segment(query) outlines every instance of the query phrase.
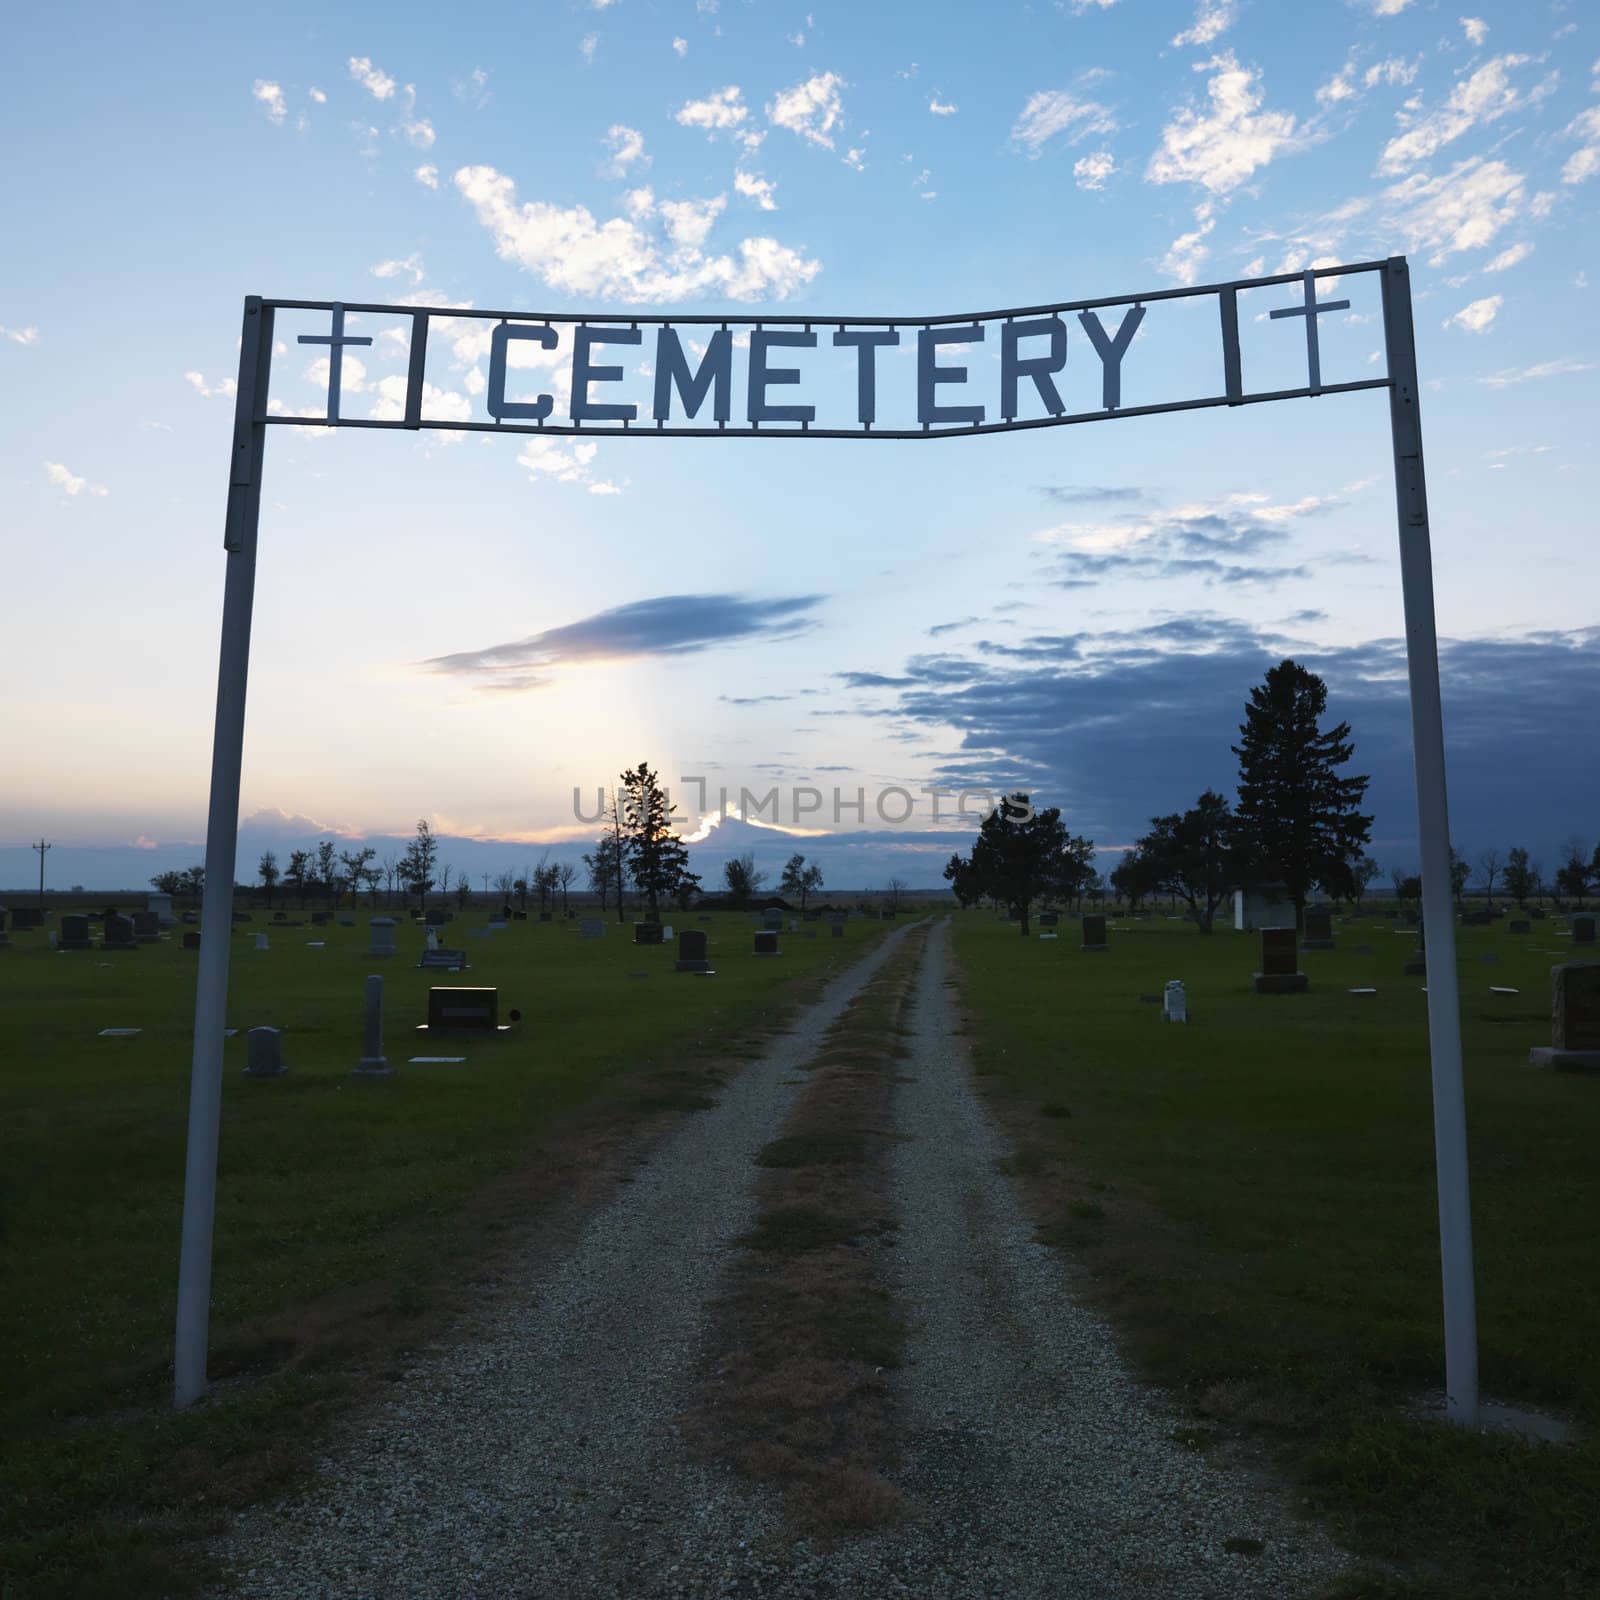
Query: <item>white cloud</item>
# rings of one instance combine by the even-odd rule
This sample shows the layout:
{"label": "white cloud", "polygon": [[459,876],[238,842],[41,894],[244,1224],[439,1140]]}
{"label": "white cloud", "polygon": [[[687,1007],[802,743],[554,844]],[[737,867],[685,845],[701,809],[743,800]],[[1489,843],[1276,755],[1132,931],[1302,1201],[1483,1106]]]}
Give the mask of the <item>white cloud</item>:
{"label": "white cloud", "polygon": [[1228,194],[1279,155],[1302,148],[1310,139],[1291,113],[1262,111],[1263,94],[1253,70],[1241,66],[1232,52],[1223,52],[1195,70],[1215,70],[1207,85],[1210,113],[1203,113],[1192,105],[1181,110],[1163,130],[1161,148],[1151,156],[1145,176],[1152,183],[1190,182],[1199,184],[1214,194]]}
{"label": "white cloud", "polygon": [[104,485],[92,483],[84,477],[75,475],[62,463],[47,461],[43,463],[48,480],[63,490],[68,497],[76,497],[86,491],[91,497],[105,497],[109,492]]}
{"label": "white cloud", "polygon": [[1100,150],[1075,161],[1073,171],[1078,187],[1085,190],[1099,190],[1104,188],[1106,180],[1115,172],[1115,161],[1111,153]]}
{"label": "white cloud", "polygon": [[1590,145],[1574,153],[1562,167],[1562,182],[1571,185],[1577,185],[1600,172],[1600,147]]}
{"label": "white cloud", "polygon": [[687,40],[681,37],[675,37],[672,41],[672,48],[680,59],[686,57],[689,48]]}
{"label": "white cloud", "polygon": [[253,97],[263,106],[270,122],[280,124],[285,120],[287,109],[285,97],[279,83],[257,79],[253,87]]}
{"label": "white cloud", "polygon": [[663,201],[658,208],[670,238],[676,244],[698,250],[703,247],[717,218],[727,205],[725,196],[720,195],[705,200]]}
{"label": "white cloud", "polygon": [[932,114],[940,116],[948,116],[958,113],[959,107],[952,103],[942,103],[935,94],[930,100],[928,109]]}
{"label": "white cloud", "polygon": [[1065,132],[1068,144],[1074,144],[1091,135],[1115,133],[1119,125],[1106,107],[1093,101],[1080,101],[1065,90],[1047,90],[1033,93],[1025,104],[1009,136],[1012,143],[1027,147],[1030,157],[1038,158],[1048,140]]}
{"label": "white cloud", "polygon": [[756,202],[760,209],[770,211],[777,209],[774,197],[775,187],[769,180],[740,170],[735,170],[734,187],[737,193]]}
{"label": "white cloud", "polygon": [[1472,302],[1444,321],[1442,325],[1447,329],[1454,325],[1470,333],[1484,333],[1491,327],[1503,302],[1503,295],[1496,294]]}
{"label": "white cloud", "polygon": [[579,51],[584,59],[586,65],[592,65],[599,43],[599,35],[595,33],[589,33],[582,38],[579,44]]}
{"label": "white cloud", "polygon": [[1521,214],[1525,199],[1524,178],[1501,162],[1474,157],[1464,160],[1438,179],[1418,173],[1385,191],[1384,198],[1392,206],[1391,223],[1409,235],[1410,248],[1434,251],[1429,264],[1437,265],[1455,253],[1488,245],[1505,226]]}
{"label": "white cloud", "polygon": [[21,328],[9,328],[0,324],[0,335],[10,342],[23,346],[33,345],[38,340],[38,329],[34,325]]}
{"label": "white cloud", "polygon": [[191,370],[184,373],[184,378],[202,398],[231,398],[236,395],[237,385],[235,378],[226,377],[214,384],[208,384],[201,372]]}
{"label": "white cloud", "polygon": [[408,115],[401,120],[400,128],[408,142],[418,149],[427,150],[435,143],[436,134],[430,120],[426,118],[415,118]]}
{"label": "white cloud", "polygon": [[425,276],[425,269],[419,252],[414,252],[406,258],[386,260],[374,265],[370,270],[372,275],[381,279],[390,279],[408,275],[412,286],[420,285]]}
{"label": "white cloud", "polygon": [[841,159],[848,166],[857,171],[864,170],[864,153],[860,148],[850,147]]}
{"label": "white cloud", "polygon": [[1375,64],[1366,71],[1363,82],[1368,89],[1381,85],[1407,87],[1414,81],[1420,69],[1418,64],[1406,62],[1403,58],[1393,57]]}
{"label": "white cloud", "polygon": [[705,129],[710,133],[738,128],[747,118],[748,110],[742,101],[740,88],[735,84],[713,92],[702,100],[686,102],[673,116],[680,125]]}
{"label": "white cloud", "polygon": [[[1590,107],[1577,115],[1562,131],[1562,137],[1584,141],[1584,146],[1575,152],[1563,166],[1562,181],[1569,185],[1577,185],[1600,171],[1600,107]],[[1600,79],[1600,61],[1593,70]]]}
{"label": "white cloud", "polygon": [[588,483],[588,492],[592,494],[605,495],[616,495],[621,494],[625,491],[618,485],[608,480]]}
{"label": "white cloud", "polygon": [[1493,387],[1503,387],[1545,377],[1571,374],[1592,370],[1596,363],[1572,358],[1560,358],[1518,369],[1506,369],[1481,377],[1477,381]]}
{"label": "white cloud", "polygon": [[1236,19],[1236,7],[1233,0],[1199,0],[1195,20],[1191,27],[1173,37],[1171,43],[1174,48],[1208,45],[1229,28]]}
{"label": "white cloud", "polygon": [[768,119],[773,125],[785,128],[807,141],[829,149],[833,148],[832,129],[842,120],[843,108],[839,93],[845,82],[833,72],[817,75],[778,94],[766,108]]}
{"label": "white cloud", "polygon": [[1372,9],[1376,15],[1383,17],[1389,17],[1398,15],[1404,11],[1412,0],[1369,0]]}
{"label": "white cloud", "polygon": [[1484,265],[1482,270],[1487,273],[1504,271],[1518,264],[1529,257],[1534,252],[1534,247],[1531,243],[1524,241],[1508,247]]}
{"label": "white cloud", "polygon": [[1193,284],[1197,279],[1200,265],[1209,255],[1209,250],[1203,241],[1215,228],[1215,218],[1197,213],[1197,227],[1174,240],[1160,264],[1161,270],[1183,285]]}
{"label": "white cloud", "polygon": [[[369,387],[366,382],[367,368],[364,362],[345,349],[341,359],[340,390],[342,396],[366,391]],[[326,397],[330,378],[330,360],[326,355],[312,359],[305,371],[305,379]],[[402,392],[404,382],[401,378]]]}
{"label": "white cloud", "polygon": [[[466,396],[453,391],[442,390],[425,381],[423,385],[421,413],[424,418],[435,421],[472,421],[472,405]],[[406,377],[397,374],[383,377],[372,387],[377,397],[367,414],[371,419],[394,421],[403,419],[408,386]],[[346,375],[342,386],[347,392],[353,388]],[[345,355],[345,369],[348,374],[351,358]]]}
{"label": "white cloud", "polygon": [[1102,10],[1107,10],[1119,2],[1116,0],[1071,0],[1070,8],[1075,15],[1082,15],[1093,7],[1097,7]]}
{"label": "white cloud", "polygon": [[1470,45],[1476,47],[1481,45],[1490,30],[1488,24],[1480,18],[1460,17],[1459,21]]}
{"label": "white cloud", "polygon": [[1531,59],[1523,55],[1506,55],[1493,58],[1455,86],[1444,105],[1387,143],[1378,163],[1380,172],[1393,175],[1421,162],[1477,125],[1490,123],[1548,92],[1548,85],[1535,88],[1531,94],[1524,94],[1509,82],[1509,70]]}
{"label": "white cloud", "polygon": [[320,105],[326,103],[327,97],[326,93],[319,88],[315,87],[311,87],[308,92],[310,99],[315,103]]}
{"label": "white cloud", "polygon": [[418,182],[431,189],[437,190],[439,186],[439,174],[437,166],[430,164],[424,164],[416,168],[414,176]]}
{"label": "white cloud", "polygon": [[806,35],[802,32],[797,31],[786,36],[789,43],[796,48],[801,48],[805,45]]}
{"label": "white cloud", "polygon": [[625,175],[629,167],[637,163],[648,166],[651,160],[644,152],[644,139],[640,132],[619,123],[611,125],[605,137],[606,147],[610,158],[605,171],[605,175],[619,178]]}
{"label": "white cloud", "polygon": [[365,88],[378,100],[387,100],[395,93],[396,81],[366,57],[351,57],[348,61],[348,69],[350,78]]}
{"label": "white cloud", "polygon": [[537,274],[556,290],[636,301],[661,301],[717,293],[736,299],[784,298],[812,281],[821,264],[772,239],[760,237],[741,239],[736,254],[705,255],[698,245],[673,240],[668,249],[640,221],[616,216],[600,223],[586,207],[563,208],[536,201],[517,203],[513,181],[488,166],[460,168],[453,177],[459,193],[473,205],[479,222],[493,234],[499,256]]}
{"label": "white cloud", "polygon": [[530,435],[524,436],[522,449],[517,458],[534,479],[547,478],[560,482],[587,483],[592,480],[592,467],[599,447],[591,441],[566,442],[555,438]]}

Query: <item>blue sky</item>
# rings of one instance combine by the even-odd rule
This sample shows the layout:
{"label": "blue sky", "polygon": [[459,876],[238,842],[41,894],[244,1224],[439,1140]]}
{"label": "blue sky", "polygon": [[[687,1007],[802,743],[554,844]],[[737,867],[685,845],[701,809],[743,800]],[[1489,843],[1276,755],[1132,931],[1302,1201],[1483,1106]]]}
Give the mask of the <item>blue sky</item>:
{"label": "blue sky", "polygon": [[[0,883],[30,882],[29,837],[58,840],[52,871],[91,882],[107,862],[193,860],[203,831],[222,574],[221,523],[243,295],[540,310],[935,315],[1123,293],[1407,253],[1413,265],[1455,837],[1466,852],[1523,841],[1550,865],[1570,834],[1594,843],[1596,621],[1591,418],[1599,350],[1589,277],[1600,169],[1600,24],[1579,4],[1448,6],[1417,0],[857,6],[574,3],[437,8],[51,6],[14,19],[0,76],[8,249],[0,257],[0,450],[12,691],[0,708]],[[1323,671],[1373,782],[1376,857],[1415,864],[1387,404],[1373,393],[928,444],[570,441],[271,430],[266,471],[243,808],[258,838],[398,834],[425,813],[474,860],[586,838],[571,801],[638,759],[730,789],[1024,782],[1106,848],[1235,774],[1229,748],[1248,688],[1289,653]],[[905,826],[810,843],[852,884],[897,873],[923,882],[960,840],[931,827],[927,798]],[[1196,370],[1197,315],[1157,303],[1140,332],[1128,374],[1154,394]],[[481,417],[485,357],[462,323],[430,344],[431,413]],[[1322,319],[1329,380],[1382,373],[1371,279],[1345,279],[1352,312]],[[345,378],[346,416],[392,407],[406,352],[377,317]],[[273,397],[296,415],[317,410],[326,379],[294,337],[325,322],[283,318]],[[1298,382],[1299,323],[1256,321],[1260,299],[1244,318],[1246,361]],[[1098,369],[1080,341],[1067,369],[1081,383]]]}

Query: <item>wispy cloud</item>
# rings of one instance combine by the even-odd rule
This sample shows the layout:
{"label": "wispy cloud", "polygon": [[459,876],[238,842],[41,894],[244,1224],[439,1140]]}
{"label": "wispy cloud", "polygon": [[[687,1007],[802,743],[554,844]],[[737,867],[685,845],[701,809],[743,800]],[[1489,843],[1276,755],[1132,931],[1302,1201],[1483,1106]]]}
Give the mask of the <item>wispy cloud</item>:
{"label": "wispy cloud", "polygon": [[1063,136],[1069,145],[1074,145],[1093,135],[1108,135],[1117,131],[1119,124],[1110,110],[1100,102],[1079,98],[1068,90],[1038,90],[1026,101],[1010,133],[1011,142],[1025,150],[1030,158],[1038,158],[1051,140]]}
{"label": "wispy cloud", "polygon": [[67,497],[74,498],[85,493],[92,497],[106,497],[110,491],[102,484],[91,482],[86,477],[74,474],[63,463],[47,461],[43,463],[47,480],[62,490]]}
{"label": "wispy cloud", "polygon": [[347,64],[350,78],[362,86],[377,100],[385,101],[392,97],[397,87],[396,80],[374,64],[369,57],[350,57]]}

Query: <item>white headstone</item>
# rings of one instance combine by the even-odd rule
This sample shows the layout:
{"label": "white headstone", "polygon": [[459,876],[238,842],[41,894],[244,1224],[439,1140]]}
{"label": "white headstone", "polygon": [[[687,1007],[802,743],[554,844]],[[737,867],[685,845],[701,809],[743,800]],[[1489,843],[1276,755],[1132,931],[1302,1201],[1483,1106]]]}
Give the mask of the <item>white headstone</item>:
{"label": "white headstone", "polygon": [[254,948],[258,951],[268,951],[270,947],[267,934],[263,932],[255,934],[255,941]]}
{"label": "white headstone", "polygon": [[354,1072],[362,1076],[389,1076],[394,1073],[383,1054],[382,1036],[383,980],[382,975],[368,975],[365,985],[364,1043],[362,1056]]}
{"label": "white headstone", "polygon": [[170,894],[154,892],[147,896],[147,910],[157,915],[162,926],[173,926],[177,922],[173,914]]}
{"label": "white headstone", "polygon": [[425,937],[426,941],[426,949],[432,951],[439,948],[439,943],[436,929],[429,927],[426,931]]}
{"label": "white headstone", "polygon": [[380,917],[370,919],[371,941],[368,952],[369,956],[391,956],[397,953],[394,930],[396,925],[394,918]]}
{"label": "white headstone", "polygon": [[1173,980],[1165,984],[1163,1010],[1164,1020],[1171,1022],[1187,1022],[1185,990],[1181,981]]}

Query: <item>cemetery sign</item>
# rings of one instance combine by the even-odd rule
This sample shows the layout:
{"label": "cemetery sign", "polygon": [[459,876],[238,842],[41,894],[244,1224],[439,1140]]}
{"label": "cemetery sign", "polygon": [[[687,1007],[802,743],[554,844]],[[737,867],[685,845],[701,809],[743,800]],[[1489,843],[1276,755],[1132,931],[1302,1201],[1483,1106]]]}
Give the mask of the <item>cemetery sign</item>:
{"label": "cemetery sign", "polygon": [[[527,313],[246,297],[244,309],[224,541],[227,557],[198,976],[176,1332],[176,1404],[186,1407],[205,1394],[222,1061],[249,646],[265,442],[271,427],[286,426],[651,438],[927,440],[1380,389],[1389,392],[1425,912],[1428,1010],[1446,1339],[1446,1394],[1451,1418],[1470,1425],[1477,1416],[1476,1325],[1446,791],[1430,549],[1409,272],[1403,256],[1230,282],[995,311],[920,318]],[[1320,318],[1352,304],[1336,295],[1347,281],[1351,295],[1376,283],[1387,360],[1382,375],[1325,383]],[[323,410],[306,415],[270,392],[278,315],[319,319],[297,342],[327,352]],[[406,379],[380,383],[378,404],[363,418],[343,414],[343,352],[393,335],[406,350]],[[447,343],[457,365],[489,357],[481,407],[428,383],[431,345]],[[1174,357],[1158,371],[1138,354],[1144,340],[1159,338]],[[1168,312],[1213,301],[1216,320]],[[1289,326],[1304,339],[1304,365],[1283,332]],[[1285,285],[1300,289],[1299,302],[1281,303]],[[351,332],[351,316],[377,332]]]}

